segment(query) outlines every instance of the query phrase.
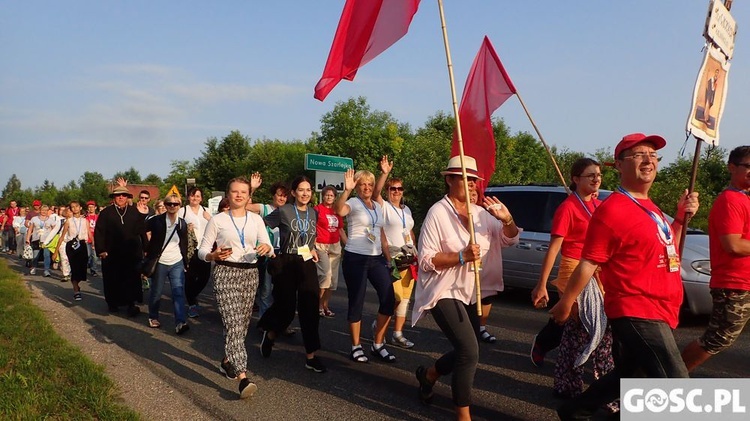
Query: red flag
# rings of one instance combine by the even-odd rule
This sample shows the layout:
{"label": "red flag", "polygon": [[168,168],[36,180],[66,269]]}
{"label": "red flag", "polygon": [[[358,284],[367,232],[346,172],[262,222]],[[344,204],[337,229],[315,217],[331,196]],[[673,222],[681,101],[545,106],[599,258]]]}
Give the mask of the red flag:
{"label": "red flag", "polygon": [[[485,180],[479,182],[477,187],[481,197],[495,169],[496,148],[491,118],[491,114],[516,92],[515,88],[489,40],[486,36],[473,63],[466,82],[460,107],[459,112],[464,150],[465,155],[474,157],[477,163],[478,174]],[[459,155],[457,132],[453,135],[452,156]]]}
{"label": "red flag", "polygon": [[321,102],[342,79],[353,80],[358,69],[387,49],[406,34],[412,19],[417,10],[420,0],[347,0],[343,10],[323,74],[316,86],[314,97]]}

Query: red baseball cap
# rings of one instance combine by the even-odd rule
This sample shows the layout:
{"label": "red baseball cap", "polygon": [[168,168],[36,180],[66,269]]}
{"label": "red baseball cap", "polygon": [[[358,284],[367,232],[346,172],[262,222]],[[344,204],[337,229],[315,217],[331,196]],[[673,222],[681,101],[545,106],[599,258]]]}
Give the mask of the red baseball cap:
{"label": "red baseball cap", "polygon": [[632,133],[623,137],[616,147],[614,153],[614,158],[617,159],[622,152],[635,146],[640,143],[647,142],[652,143],[656,151],[662,148],[667,144],[663,137],[656,135],[646,135],[642,133]]}
{"label": "red baseball cap", "polygon": [[34,200],[32,204],[34,206],[41,206],[41,204],[42,204],[40,200]]}
{"label": "red baseball cap", "polygon": [[92,205],[96,206],[96,202],[92,200],[91,200],[86,203],[87,207],[88,205]]}

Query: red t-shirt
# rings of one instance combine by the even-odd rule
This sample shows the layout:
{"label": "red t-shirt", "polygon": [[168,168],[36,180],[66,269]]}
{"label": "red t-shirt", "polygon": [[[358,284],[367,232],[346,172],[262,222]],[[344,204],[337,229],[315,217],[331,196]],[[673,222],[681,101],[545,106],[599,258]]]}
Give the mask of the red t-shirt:
{"label": "red t-shirt", "polygon": [[[677,327],[679,310],[683,299],[683,289],[680,271],[669,272],[665,236],[648,213],[622,193],[614,193],[600,205],[594,214],[589,225],[581,257],[597,263],[601,266],[601,279],[605,293],[604,300],[605,312],[609,318],[630,317],[664,321],[673,328]],[[637,199],[642,206],[662,216],[660,209],[650,199]],[[673,240],[675,235],[669,225],[669,234]]]}
{"label": "red t-shirt", "polygon": [[552,223],[551,236],[563,237],[563,241],[561,249],[561,254],[566,257],[578,260],[580,260],[582,249],[590,219],[589,213],[584,210],[584,205],[592,215],[594,211],[602,202],[596,198],[590,201],[580,201],[576,194],[570,194],[568,198],[561,203],[555,212]]}
{"label": "red t-shirt", "polygon": [[98,218],[98,214],[87,214],[85,218],[88,224],[89,232],[88,239],[88,243],[93,243],[94,233],[96,222]]}
{"label": "red t-shirt", "polygon": [[317,204],[314,208],[318,212],[318,217],[316,227],[317,235],[316,242],[322,244],[332,244],[340,242],[340,234],[339,229],[343,228],[343,218],[339,216],[334,212],[333,208],[329,208],[321,204]]}
{"label": "red t-shirt", "polygon": [[750,197],[741,192],[726,190],[718,195],[709,214],[709,240],[711,267],[711,274],[710,287],[746,290],[750,290],[750,256],[742,256],[725,251],[721,245],[720,237],[729,234],[740,234],[742,239],[750,241]]}

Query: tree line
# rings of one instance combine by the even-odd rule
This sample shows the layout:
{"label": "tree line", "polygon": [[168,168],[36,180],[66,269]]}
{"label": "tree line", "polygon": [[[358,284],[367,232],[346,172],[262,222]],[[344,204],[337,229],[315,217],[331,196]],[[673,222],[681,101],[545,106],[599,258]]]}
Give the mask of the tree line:
{"label": "tree line", "polygon": [[[192,161],[182,160],[171,161],[170,172],[164,179],[152,173],[143,178],[135,167],[118,172],[109,180],[97,172],[84,172],[78,180],[73,180],[60,188],[47,180],[37,188],[22,188],[21,181],[13,173],[2,193],[2,205],[6,206],[11,199],[28,206],[35,198],[50,204],[65,204],[72,200],[95,200],[101,204],[108,203],[109,183],[120,176],[135,184],[158,185],[162,198],[173,185],[184,186],[186,178],[193,178],[206,193],[216,190],[223,191],[231,178],[257,171],[262,174],[264,185],[254,196],[254,201],[268,203],[271,195],[267,188],[276,181],[290,181],[297,175],[304,174],[313,179],[313,171],[304,171],[304,154],[311,153],[351,157],[356,169],[367,169],[377,175],[379,159],[384,155],[391,157],[395,164],[391,175],[402,179],[406,188],[405,199],[420,224],[430,206],[444,194],[444,184],[439,174],[449,160],[454,126],[454,118],[442,111],[430,116],[421,127],[414,129],[407,123],[400,122],[386,111],[372,110],[363,96],[338,102],[332,110],[321,117],[320,131],[312,133],[307,140],[252,139],[235,130],[220,139],[213,137],[207,139],[199,156]],[[502,119],[493,119],[493,126],[496,143],[496,169],[489,184],[561,184],[543,145],[527,132],[512,133]],[[708,213],[715,197],[726,187],[729,176],[726,167],[726,149],[705,147],[701,157],[696,189],[700,194],[702,207],[691,223],[692,227],[706,230]],[[651,191],[652,198],[666,213],[673,213],[677,199],[689,184],[692,157],[687,156],[661,167]],[[602,163],[612,162],[612,147],[598,149],[591,155],[552,146],[551,151],[566,179],[571,165],[579,157],[589,156]],[[603,165],[602,188],[612,190],[618,186],[618,175],[614,169]]]}

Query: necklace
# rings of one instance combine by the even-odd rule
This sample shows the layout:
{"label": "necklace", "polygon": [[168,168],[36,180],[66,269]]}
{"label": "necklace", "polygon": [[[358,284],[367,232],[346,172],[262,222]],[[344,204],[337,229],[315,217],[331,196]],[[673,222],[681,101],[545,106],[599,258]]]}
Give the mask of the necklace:
{"label": "necklace", "polygon": [[115,208],[117,213],[120,218],[122,226],[123,224],[124,226],[124,217],[126,214],[128,209],[127,205],[123,208],[125,209],[123,213],[121,214],[120,215],[119,209],[115,204]]}

